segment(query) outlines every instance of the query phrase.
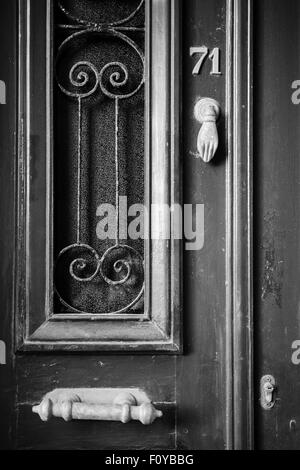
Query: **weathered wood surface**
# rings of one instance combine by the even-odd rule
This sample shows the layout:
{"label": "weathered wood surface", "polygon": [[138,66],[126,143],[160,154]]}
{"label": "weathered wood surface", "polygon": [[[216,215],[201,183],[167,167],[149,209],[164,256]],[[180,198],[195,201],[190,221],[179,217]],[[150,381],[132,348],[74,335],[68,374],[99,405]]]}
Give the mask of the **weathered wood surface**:
{"label": "weathered wood surface", "polygon": [[[256,389],[256,444],[258,448],[269,449],[299,449],[300,443],[299,433],[300,425],[300,367],[292,363],[292,343],[300,338],[299,320],[300,236],[299,218],[300,210],[300,155],[299,131],[300,127],[300,107],[292,103],[292,81],[300,79],[300,4],[298,0],[291,0],[287,2],[280,0],[255,0],[254,5],[254,137],[254,186],[255,242],[254,246],[255,274],[255,318],[256,372],[255,377]],[[272,374],[276,380],[277,390],[275,407],[270,411],[261,410],[259,403],[259,388],[260,378],[266,374]]]}
{"label": "weathered wood surface", "polygon": [[[68,184],[74,184],[74,175],[67,173],[63,184],[60,179],[64,173],[62,168],[54,168],[59,160],[64,157],[64,147],[59,147],[60,134],[54,131],[57,126],[69,131],[64,133],[68,142],[73,140],[69,114],[62,118],[57,102],[62,100],[61,94],[54,99],[57,84],[53,74],[58,74],[50,59],[55,46],[51,26],[55,22],[50,1],[29,0],[19,3],[20,16],[19,45],[20,108],[18,117],[24,121],[25,135],[23,141],[18,144],[24,149],[18,163],[19,185],[18,192],[19,247],[18,272],[16,317],[19,349],[23,351],[70,350],[162,352],[179,353],[181,349],[180,338],[180,312],[181,274],[179,265],[180,249],[179,243],[171,243],[164,239],[145,241],[144,272],[145,290],[141,281],[139,296],[144,298],[144,308],[133,313],[137,304],[127,311],[120,309],[110,322],[107,314],[92,315],[93,321],[84,321],[87,317],[83,307],[79,309],[82,321],[74,321],[67,308],[62,315],[52,315],[59,312],[55,308],[52,294],[55,275],[59,277],[53,266],[58,239],[72,221],[69,212],[65,214],[66,228],[59,219],[55,222],[56,208],[67,196],[72,198]],[[145,179],[145,203],[148,208],[153,204],[172,206],[179,201],[178,142],[179,136],[177,132],[179,99],[178,95],[179,65],[174,58],[178,54],[177,35],[171,19],[177,15],[178,4],[171,2],[152,2],[146,32],[151,65],[147,82],[144,87],[146,99],[145,165],[147,169]],[[151,212],[151,233],[160,233],[159,225],[168,226],[167,214],[160,222]],[[91,296],[99,312],[105,313],[97,296],[101,288],[97,286],[97,294],[87,291],[87,297]],[[87,210],[81,206],[82,214],[89,213],[91,228],[93,219],[90,205]],[[89,176],[100,169],[96,160]],[[100,173],[99,177],[102,182],[102,172],[112,172],[108,164]],[[93,126],[88,125],[84,130],[92,135]],[[65,187],[65,193],[58,192],[56,185]],[[91,185],[90,189],[96,199],[100,197]],[[53,187],[54,199],[48,195]],[[66,157],[66,165],[73,166]],[[103,155],[97,156],[103,164]],[[68,285],[67,276],[62,282]],[[102,250],[105,245],[100,244],[98,248]],[[118,297],[117,290],[111,294]],[[96,131],[101,136],[101,127]],[[135,320],[129,322],[128,315]],[[56,281],[57,294],[60,290]],[[97,120],[103,122],[100,114]]]}
{"label": "weathered wood surface", "polygon": [[[17,374],[19,387],[18,402],[18,430],[16,447],[22,449],[110,449],[175,448],[175,367],[174,358],[168,357],[155,357],[129,356],[119,357],[80,355],[52,355],[45,356],[31,355],[18,357]],[[127,388],[136,387],[146,391],[151,401],[157,403],[157,407],[163,411],[163,417],[151,425],[146,427],[140,423],[132,422],[125,425],[121,423],[95,422],[84,422],[74,421],[67,423],[60,419],[53,419],[46,423],[41,422],[40,417],[32,413],[32,406],[39,403],[44,395],[54,388],[75,388],[123,387]]]}
{"label": "weathered wood surface", "polygon": [[[14,395],[7,376],[5,380],[5,409],[0,426],[7,442],[7,429],[16,425],[16,439],[13,446],[20,449],[140,449],[176,448],[181,449],[222,449],[230,444],[230,430],[228,425],[231,421],[230,371],[227,362],[231,360],[228,352],[231,346],[226,339],[231,312],[226,301],[226,257],[228,246],[226,241],[226,182],[228,161],[226,153],[225,120],[226,7],[230,2],[215,0],[190,0],[182,3],[183,100],[182,105],[183,141],[182,154],[184,193],[183,203],[205,204],[205,244],[202,251],[184,252],[184,303],[183,316],[184,352],[183,357],[130,355],[118,356],[112,354],[80,353],[19,353],[16,357],[16,381],[18,385],[14,415],[9,424],[10,405]],[[43,424],[38,417],[31,412],[32,405],[37,404],[47,392],[60,387],[138,387],[144,389],[164,413],[163,417],[147,428],[138,423],[130,423],[125,426],[119,423],[64,422],[55,419]],[[1,248],[5,254],[4,272],[5,286],[4,298],[7,309],[0,320],[5,322],[3,329],[8,340],[11,336],[12,306],[10,302],[12,289],[13,220],[8,209],[14,207],[13,192],[12,157],[14,150],[13,133],[10,133],[11,142],[1,163],[6,167],[4,178],[6,184],[0,186],[3,194],[1,202],[7,226],[2,228],[6,242]],[[199,125],[193,116],[194,101],[203,95],[219,100],[223,112],[219,126],[220,138],[219,149],[212,163],[208,166],[195,157]],[[194,64],[189,53],[189,47],[206,43],[210,47],[221,47],[221,63],[223,74],[219,76],[210,76],[210,67],[206,67],[200,77],[193,77],[191,72]],[[7,2],[11,9],[9,18],[4,18],[12,34],[16,32],[10,26],[17,23],[13,2]],[[13,120],[15,115],[15,102],[9,110]],[[11,66],[12,74],[17,71]]]}

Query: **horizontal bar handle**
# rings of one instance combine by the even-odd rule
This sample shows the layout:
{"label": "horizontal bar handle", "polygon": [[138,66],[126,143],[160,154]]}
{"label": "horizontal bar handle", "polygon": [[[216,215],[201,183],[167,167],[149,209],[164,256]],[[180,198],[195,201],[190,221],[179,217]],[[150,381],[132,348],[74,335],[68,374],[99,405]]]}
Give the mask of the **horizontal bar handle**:
{"label": "horizontal bar handle", "polygon": [[152,424],[156,418],[162,417],[162,412],[154,407],[152,403],[146,402],[138,405],[134,396],[129,393],[121,393],[116,398],[112,404],[99,404],[83,402],[79,401],[79,397],[71,397],[62,401],[53,401],[49,398],[45,397],[40,404],[33,407],[33,412],[39,414],[42,421],[48,421],[53,416],[58,418],[62,418],[66,421],[77,420],[92,420],[115,421],[119,421],[126,424],[132,420],[140,421],[144,425]]}

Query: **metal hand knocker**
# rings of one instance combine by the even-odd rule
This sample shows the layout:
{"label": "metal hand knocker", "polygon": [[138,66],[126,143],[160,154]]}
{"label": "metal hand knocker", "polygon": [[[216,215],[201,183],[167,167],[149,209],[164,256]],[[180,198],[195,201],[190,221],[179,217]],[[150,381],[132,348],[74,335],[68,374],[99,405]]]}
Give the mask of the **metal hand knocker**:
{"label": "metal hand knocker", "polygon": [[210,98],[201,98],[196,104],[194,110],[194,115],[197,121],[200,121],[201,127],[198,135],[197,144],[198,153],[202,160],[207,163],[211,161],[215,154],[218,147],[219,138],[218,140],[217,121],[220,114],[220,107],[219,103],[215,100]]}
{"label": "metal hand knocker", "polygon": [[49,421],[51,417],[63,418],[65,421],[78,420],[91,420],[114,421],[119,421],[123,423],[127,423],[132,420],[140,421],[144,425],[152,424],[157,418],[162,418],[163,412],[155,408],[146,394],[137,389],[94,389],[57,389],[47,394],[39,405],[33,406],[32,411],[40,416],[42,421]]}

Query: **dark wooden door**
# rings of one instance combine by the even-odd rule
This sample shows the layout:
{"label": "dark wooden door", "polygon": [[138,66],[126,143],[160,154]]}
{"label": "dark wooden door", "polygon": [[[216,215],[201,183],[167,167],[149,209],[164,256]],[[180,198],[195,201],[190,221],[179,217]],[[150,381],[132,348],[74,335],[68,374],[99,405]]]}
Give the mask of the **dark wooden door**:
{"label": "dark wooden door", "polygon": [[[7,88],[6,105],[0,105],[1,160],[0,185],[1,228],[1,294],[0,339],[6,346],[6,364],[0,364],[1,447],[19,449],[244,449],[253,447],[253,409],[255,405],[257,447],[270,447],[269,428],[274,434],[278,422],[296,447],[297,431],[296,396],[290,383],[295,380],[296,366],[282,362],[282,349],[275,350],[282,334],[288,336],[281,328],[290,324],[289,338],[294,341],[297,329],[296,297],[297,205],[297,153],[295,148],[297,109],[290,104],[290,82],[281,96],[280,80],[268,81],[269,67],[277,77],[282,77],[291,50],[289,35],[292,29],[297,43],[296,0],[287,12],[278,0],[278,10],[272,9],[272,23],[263,23],[271,3],[233,0],[154,0],[145,4],[162,9],[163,16],[156,18],[160,33],[167,24],[162,47],[151,37],[163,67],[157,69],[159,82],[154,80],[152,90],[167,89],[168,93],[155,98],[146,125],[154,120],[160,138],[153,142],[151,157],[162,152],[163,163],[152,186],[173,197],[182,204],[204,205],[204,243],[195,250],[186,250],[186,239],[175,246],[176,264],[168,258],[169,244],[157,252],[164,262],[155,267],[157,295],[156,302],[167,315],[161,329],[146,322],[150,346],[139,335],[145,324],[123,321],[101,323],[102,319],[47,318],[43,309],[52,293],[42,268],[46,257],[44,227],[49,225],[49,209],[43,177],[46,150],[51,145],[53,112],[43,86],[52,84],[51,65],[46,60],[49,43],[44,39],[49,12],[56,2],[36,0],[17,1],[3,0],[1,4],[1,58],[1,77]],[[164,415],[148,427],[136,422],[127,423],[53,418],[45,423],[32,410],[51,390],[78,389],[140,389]],[[206,164],[199,156],[197,141],[200,125],[194,114],[195,104],[203,97],[218,100],[221,111],[218,123],[219,145],[213,160]],[[254,390],[262,374],[274,374],[279,391],[283,387],[291,409],[289,423],[278,414],[279,398],[272,412],[261,411]],[[258,32],[255,43],[256,59],[254,64],[256,91],[254,98],[255,170],[254,205],[256,217],[254,245],[255,273],[255,340],[253,344],[252,289],[252,62],[252,39],[251,20],[255,7],[254,24]],[[281,253],[283,249],[282,227],[290,224],[291,230],[286,230],[287,255],[293,264],[286,268],[286,301],[291,309],[283,320]],[[264,307],[275,304],[274,337]],[[282,36],[274,34],[274,41],[279,41],[279,60],[270,39],[273,27],[282,28]],[[171,280],[162,294],[161,276],[170,271]],[[179,299],[178,310],[163,310],[169,300]],[[293,202],[294,221],[285,210],[288,201]],[[113,24],[106,33],[120,39]],[[64,114],[59,117],[60,130],[66,122]],[[25,201],[23,197],[32,183],[33,190]],[[122,349],[116,340],[119,336],[127,345]],[[290,444],[281,437],[280,445],[285,448]],[[133,120],[138,116],[134,108],[129,111]],[[102,1],[110,13],[112,3]],[[255,378],[252,360],[254,346],[255,352]],[[165,129],[165,140],[161,140],[160,128]],[[156,341],[158,333],[168,340]],[[34,78],[28,89],[28,74]],[[28,229],[31,239],[23,241]],[[61,183],[55,195],[64,191]],[[266,344],[264,337],[265,330],[270,337]],[[62,2],[72,9],[72,2]],[[26,62],[29,52],[32,62]],[[104,119],[100,125],[110,125]],[[271,237],[276,228],[278,236]],[[82,28],[80,21],[75,30]]]}

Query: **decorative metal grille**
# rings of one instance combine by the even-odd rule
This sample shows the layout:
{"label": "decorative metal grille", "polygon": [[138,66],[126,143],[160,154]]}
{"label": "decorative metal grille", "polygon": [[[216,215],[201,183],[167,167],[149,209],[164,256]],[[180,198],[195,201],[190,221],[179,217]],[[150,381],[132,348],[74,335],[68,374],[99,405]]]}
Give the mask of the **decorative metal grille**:
{"label": "decorative metal grille", "polygon": [[[121,171],[120,164],[120,139],[125,139],[120,134],[125,131],[124,116],[120,127],[120,111],[124,102],[129,101],[141,92],[145,81],[145,59],[143,49],[145,27],[144,1],[111,2],[115,19],[107,19],[101,20],[101,2],[104,10],[106,2],[86,0],[80,4],[86,7],[79,17],[80,8],[69,7],[73,2],[57,1],[57,18],[64,18],[68,21],[57,24],[60,32],[65,35],[57,47],[55,62],[56,81],[60,93],[73,102],[76,108],[68,138],[75,140],[77,149],[73,154],[73,177],[76,182],[74,190],[73,178],[68,184],[76,196],[71,205],[77,216],[72,218],[75,226],[67,229],[68,236],[72,236],[74,240],[58,250],[54,268],[55,291],[59,300],[60,310],[72,313],[97,313],[106,314],[139,313],[143,307],[144,281],[144,262],[141,250],[122,241],[119,234],[120,208],[119,200]],[[114,165],[108,164],[107,171],[114,175],[114,194],[116,214],[115,225],[115,241],[108,246],[106,241],[97,240],[98,247],[91,246],[89,237],[83,228],[85,215],[83,201],[87,194],[89,185],[85,169],[89,155],[87,141],[90,130],[88,126],[89,120],[87,116],[83,119],[84,112],[99,106],[108,109],[107,99],[112,105],[111,113],[113,117],[107,125],[113,127],[113,150],[111,157]],[[113,51],[123,54],[128,64],[121,60],[110,60],[109,42],[114,46]],[[102,59],[101,40],[106,53],[105,64]],[[90,60],[87,50],[92,51],[97,63]],[[64,192],[60,186],[56,205],[60,204],[59,198]],[[109,129],[102,139],[110,139],[112,133]],[[54,235],[65,228],[56,226]],[[116,16],[120,12],[126,15],[119,20]],[[97,3],[97,14],[93,15],[93,7]],[[112,143],[108,142],[106,147],[111,148]]]}

